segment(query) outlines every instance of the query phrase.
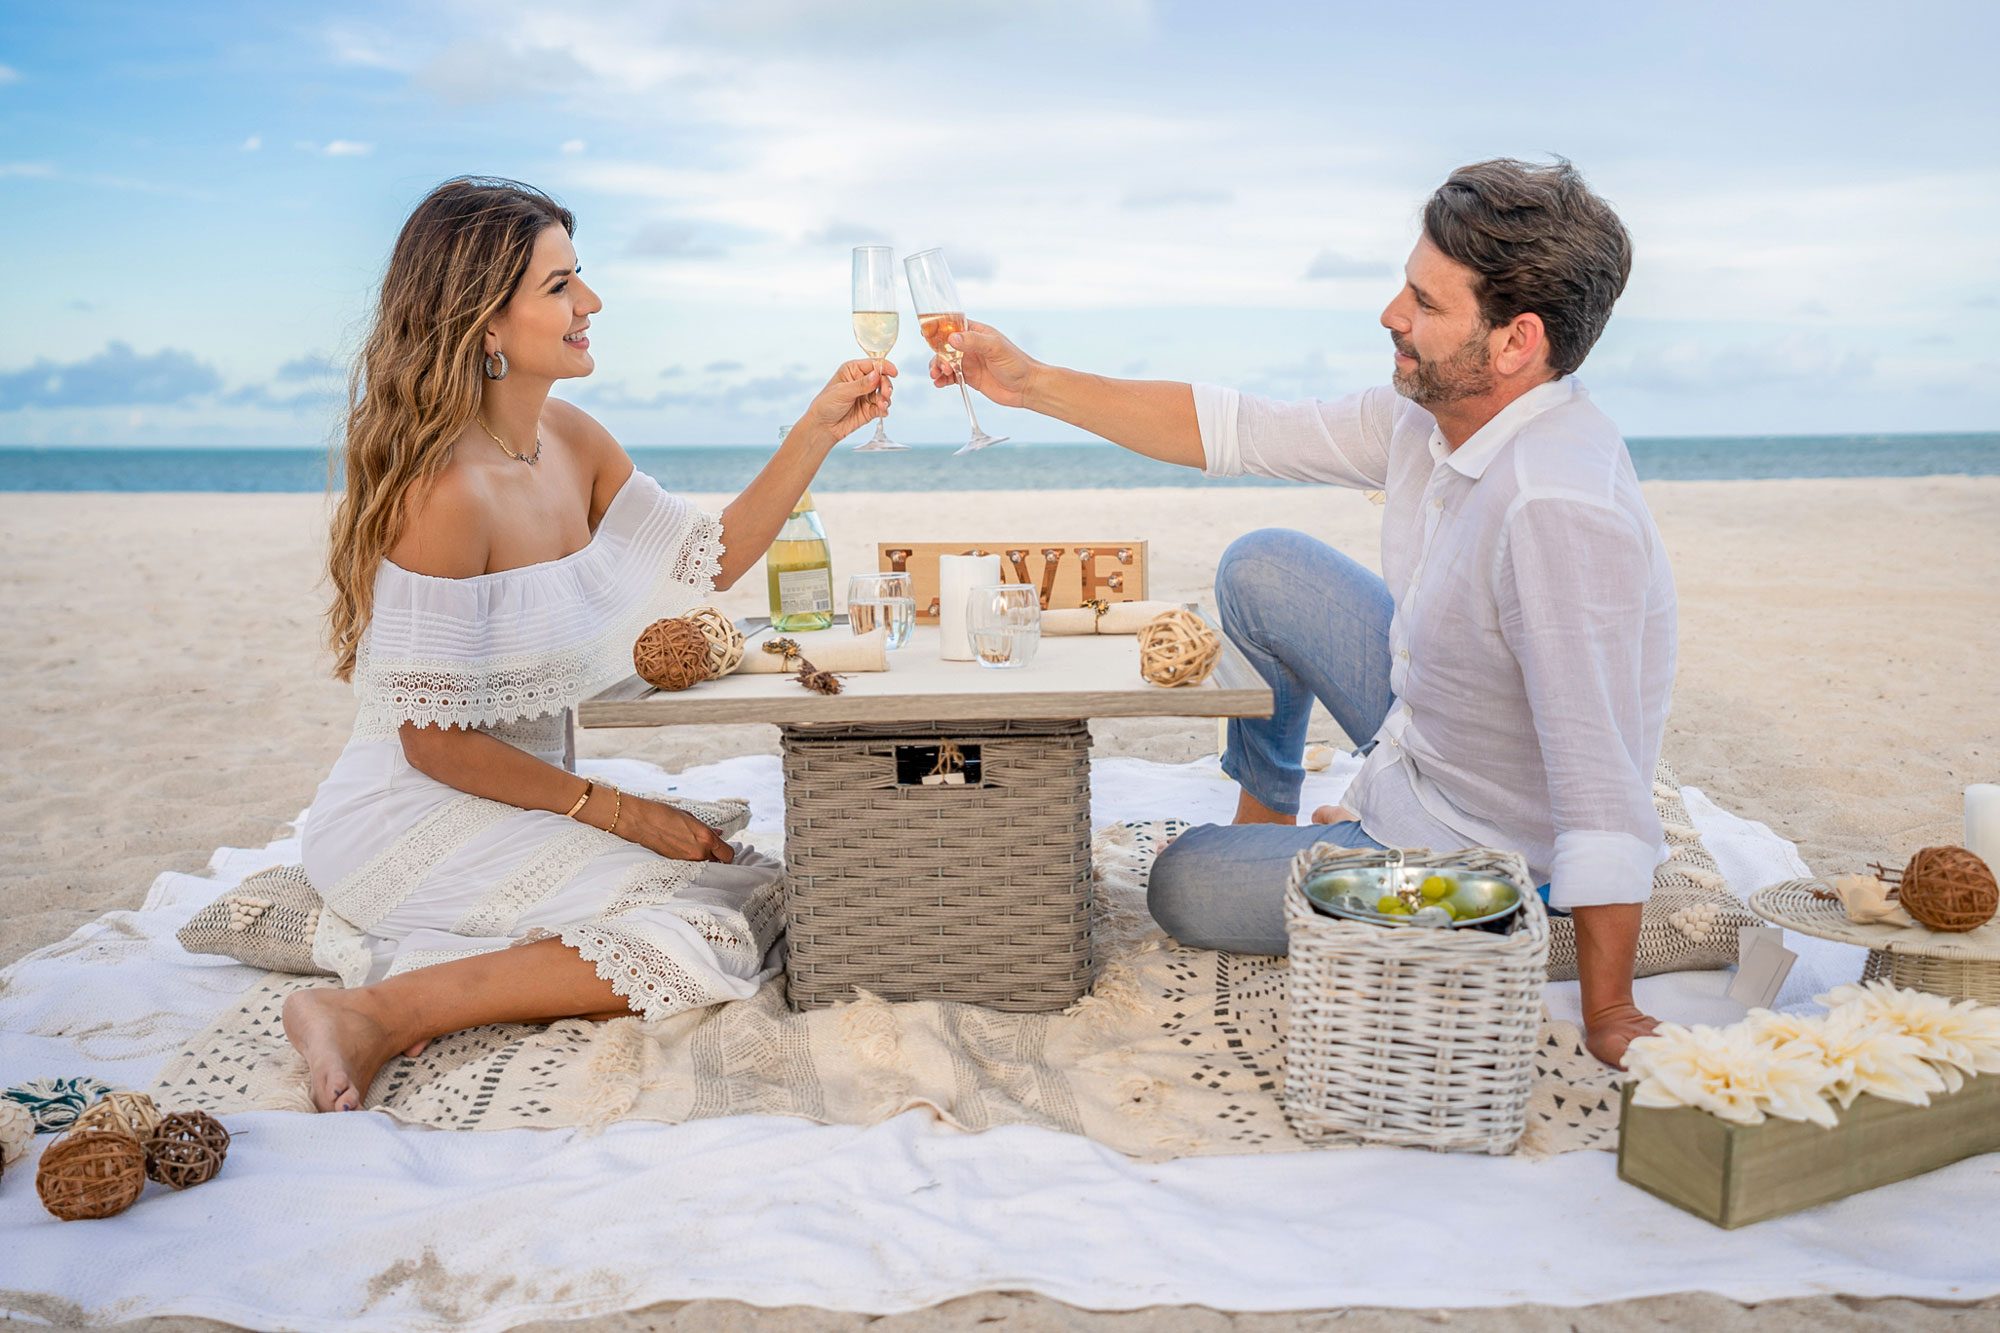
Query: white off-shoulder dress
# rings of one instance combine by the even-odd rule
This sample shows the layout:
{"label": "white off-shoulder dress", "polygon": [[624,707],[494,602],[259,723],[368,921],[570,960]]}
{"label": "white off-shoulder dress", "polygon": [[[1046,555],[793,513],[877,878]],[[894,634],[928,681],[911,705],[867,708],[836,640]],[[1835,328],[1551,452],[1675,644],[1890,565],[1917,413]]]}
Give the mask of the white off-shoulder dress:
{"label": "white off-shoulder dress", "polygon": [[423,967],[552,937],[578,951],[634,1010],[648,1020],[755,993],[779,928],[780,865],[740,844],[733,864],[676,861],[564,816],[472,796],[428,777],[407,764],[398,735],[403,722],[475,728],[560,766],[568,766],[569,709],[631,673],[631,644],[651,620],[684,613],[708,598],[719,570],[721,525],[634,469],[584,548],[559,560],[470,578],[446,579],[414,574],[384,559],[374,585],[374,605],[353,676],[359,707],[353,735],[314,799],[302,832],[304,869],[325,900],[314,959],[351,987]]}

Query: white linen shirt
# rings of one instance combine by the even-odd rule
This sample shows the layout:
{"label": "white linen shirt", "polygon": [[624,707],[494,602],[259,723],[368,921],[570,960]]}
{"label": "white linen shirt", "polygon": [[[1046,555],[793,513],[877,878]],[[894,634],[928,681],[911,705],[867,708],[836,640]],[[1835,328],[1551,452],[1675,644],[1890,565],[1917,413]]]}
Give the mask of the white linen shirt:
{"label": "white linen shirt", "polygon": [[1568,375],[1517,398],[1456,450],[1449,449],[1431,414],[1383,385],[1334,401],[1277,402],[1210,385],[1195,385],[1195,403],[1208,476],[1258,475],[1383,491],[1382,571],[1395,605],[1389,632],[1394,702],[1344,802],[1379,843],[1407,847],[1489,846],[1520,851],[1558,909],[1646,900],[1664,847],[1651,789],[1668,709],[1676,652],[1676,600],[1671,571],[1619,431]]}

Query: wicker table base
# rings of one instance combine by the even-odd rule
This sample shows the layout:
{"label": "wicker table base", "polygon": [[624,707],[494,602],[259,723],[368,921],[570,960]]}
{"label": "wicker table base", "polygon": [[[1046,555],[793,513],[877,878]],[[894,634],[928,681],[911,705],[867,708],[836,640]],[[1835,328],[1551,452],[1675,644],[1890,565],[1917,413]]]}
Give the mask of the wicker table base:
{"label": "wicker table base", "polygon": [[[1063,1009],[1086,990],[1091,976],[1088,730],[1081,720],[1049,722],[959,722],[785,727],[782,740],[786,804],[788,977],[793,1008],[815,1008],[853,999],[860,988],[889,1000],[947,999],[1018,1012]],[[955,766],[962,781],[924,782]]]}

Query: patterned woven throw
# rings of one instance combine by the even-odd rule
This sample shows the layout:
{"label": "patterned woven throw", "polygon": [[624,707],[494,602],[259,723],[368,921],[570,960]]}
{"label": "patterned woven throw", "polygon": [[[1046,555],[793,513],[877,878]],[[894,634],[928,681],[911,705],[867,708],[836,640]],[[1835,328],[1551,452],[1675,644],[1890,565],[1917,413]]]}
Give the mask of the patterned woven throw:
{"label": "patterned woven throw", "polygon": [[[873,998],[802,1014],[788,1010],[781,976],[750,999],[647,1023],[637,1019],[480,1028],[435,1041],[421,1057],[393,1059],[372,1086],[367,1105],[407,1122],[460,1130],[569,1126],[598,1129],[625,1117],[667,1122],[749,1113],[791,1114],[822,1123],[872,1124],[917,1107],[968,1131],[1019,1123],[1083,1135],[1134,1158],[1305,1150],[1281,1112],[1286,960],[1178,947],[1156,928],[1144,905],[1147,876],[1157,851],[1186,825],[1158,822],[1112,826],[1098,833],[1094,849],[1096,941],[1103,963],[1092,992],[1063,1013],[1009,1014],[944,1001],[889,1004]],[[255,984],[168,1065],[155,1093],[175,1105],[217,1112],[309,1107],[304,1067],[282,1035],[279,1014],[287,994],[325,981],[273,973]],[[1532,1157],[1616,1145],[1618,1075],[1587,1055],[1572,1024],[1545,1022],[1523,1154]]]}

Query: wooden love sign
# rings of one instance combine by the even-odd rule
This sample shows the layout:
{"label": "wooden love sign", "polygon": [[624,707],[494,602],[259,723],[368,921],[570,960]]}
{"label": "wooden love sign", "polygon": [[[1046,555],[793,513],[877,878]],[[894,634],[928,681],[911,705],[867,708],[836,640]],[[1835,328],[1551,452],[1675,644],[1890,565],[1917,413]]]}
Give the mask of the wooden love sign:
{"label": "wooden love sign", "polygon": [[994,554],[1000,556],[1002,581],[1037,586],[1043,609],[1075,608],[1097,599],[1114,602],[1146,600],[1148,584],[1147,542],[1111,540],[1087,542],[1046,541],[972,542],[887,542],[878,544],[880,570],[909,572],[919,620],[934,621],[938,615],[939,557],[946,554]]}

